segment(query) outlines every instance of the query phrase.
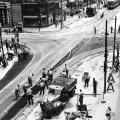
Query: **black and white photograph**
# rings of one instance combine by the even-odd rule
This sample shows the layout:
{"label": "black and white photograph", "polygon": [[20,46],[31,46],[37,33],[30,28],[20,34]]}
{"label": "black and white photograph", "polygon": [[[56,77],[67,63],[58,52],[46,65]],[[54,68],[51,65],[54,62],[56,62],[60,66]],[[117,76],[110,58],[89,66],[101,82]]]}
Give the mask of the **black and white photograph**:
{"label": "black and white photograph", "polygon": [[120,0],[0,0],[0,120],[120,120],[120,64],[119,62],[120,58]]}

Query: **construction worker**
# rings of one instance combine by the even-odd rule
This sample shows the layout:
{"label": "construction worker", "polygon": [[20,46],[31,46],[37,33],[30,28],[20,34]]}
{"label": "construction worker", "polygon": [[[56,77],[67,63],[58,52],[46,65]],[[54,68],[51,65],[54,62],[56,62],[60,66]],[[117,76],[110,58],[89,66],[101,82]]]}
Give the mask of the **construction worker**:
{"label": "construction worker", "polygon": [[42,73],[42,78],[45,78],[46,77],[46,73],[45,68],[43,68]]}
{"label": "construction worker", "polygon": [[15,89],[15,93],[16,101],[20,96],[20,86],[18,84],[17,87]]}
{"label": "construction worker", "polygon": [[33,73],[32,76],[28,76],[28,83],[30,87],[34,84],[32,84],[33,80],[32,82],[32,78],[34,75]]}
{"label": "construction worker", "polygon": [[83,95],[81,88],[80,90],[79,99],[80,106],[84,105],[83,104],[83,100],[84,96],[83,97],[84,93]]}
{"label": "construction worker", "polygon": [[88,72],[84,72],[84,75],[82,79],[83,79],[85,83],[84,86],[84,87],[88,87],[89,85],[90,77]]}
{"label": "construction worker", "polygon": [[69,72],[69,68],[66,63],[65,66],[66,77],[68,77]]}
{"label": "construction worker", "polygon": [[40,93],[41,96],[42,92],[44,96],[45,87],[45,85],[44,81],[41,81],[39,85]]}
{"label": "construction worker", "polygon": [[32,104],[34,104],[33,100],[33,96],[32,91],[33,90],[29,89],[27,91],[27,96],[29,105]]}
{"label": "construction worker", "polygon": [[27,90],[26,85],[23,85],[23,89],[25,96],[27,94]]}
{"label": "construction worker", "polygon": [[97,86],[98,82],[94,79],[96,78],[93,78],[93,93],[96,98],[97,90]]}

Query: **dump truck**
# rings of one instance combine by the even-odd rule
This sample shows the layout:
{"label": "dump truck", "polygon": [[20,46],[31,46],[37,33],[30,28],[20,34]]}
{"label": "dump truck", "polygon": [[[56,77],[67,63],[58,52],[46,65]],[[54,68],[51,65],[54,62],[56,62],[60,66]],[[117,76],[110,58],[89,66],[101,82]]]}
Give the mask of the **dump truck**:
{"label": "dump truck", "polygon": [[57,115],[62,111],[69,100],[75,93],[76,86],[77,82],[77,79],[72,78],[68,77],[58,77],[54,79],[48,87],[48,89],[47,100],[44,100],[40,102],[41,109],[44,117],[49,118],[50,118],[54,115]]}

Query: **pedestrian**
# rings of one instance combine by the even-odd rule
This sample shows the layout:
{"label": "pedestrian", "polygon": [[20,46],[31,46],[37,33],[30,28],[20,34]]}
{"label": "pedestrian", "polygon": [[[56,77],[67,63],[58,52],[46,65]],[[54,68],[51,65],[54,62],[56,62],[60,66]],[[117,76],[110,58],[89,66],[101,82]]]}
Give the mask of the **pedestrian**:
{"label": "pedestrian", "polygon": [[65,66],[66,77],[68,77],[69,72],[69,68],[66,63]]}
{"label": "pedestrian", "polygon": [[120,33],[120,24],[118,28],[118,33]]}
{"label": "pedestrian", "polygon": [[40,83],[40,95],[43,93],[44,96],[45,84],[42,80]]}
{"label": "pedestrian", "polygon": [[30,76],[28,76],[28,84],[31,88],[32,84],[32,77],[34,75],[33,73],[32,76]]}
{"label": "pedestrian", "polygon": [[[110,73],[107,81],[108,82],[107,93],[108,91],[108,90],[112,90],[114,92],[113,82],[114,83],[115,83],[114,79],[112,75],[112,73]],[[111,89],[110,88],[111,86]]]}
{"label": "pedestrian", "polygon": [[55,22],[55,26],[57,29],[57,22]]}
{"label": "pedestrian", "polygon": [[93,78],[93,93],[96,98],[97,90],[97,86],[98,82],[94,79],[96,78]]}
{"label": "pedestrian", "polygon": [[42,79],[45,84],[45,85],[47,88],[48,90],[48,81],[47,76],[46,78],[42,78]]}
{"label": "pedestrian", "polygon": [[45,78],[46,77],[46,73],[45,68],[43,68],[42,73],[42,78]]}
{"label": "pedestrian", "polygon": [[66,77],[66,72],[67,71],[63,70],[62,75],[62,77]]}
{"label": "pedestrian", "polygon": [[12,43],[9,44],[9,49],[12,50]]}
{"label": "pedestrian", "polygon": [[113,27],[111,25],[111,34],[113,31]]}
{"label": "pedestrian", "polygon": [[50,83],[53,79],[53,72],[51,68],[50,69],[48,79]]}
{"label": "pedestrian", "polygon": [[49,76],[50,72],[49,74],[49,70],[47,70],[46,76]]}
{"label": "pedestrian", "polygon": [[111,109],[112,108],[108,107],[105,114],[108,120],[112,119],[111,118]]}
{"label": "pedestrian", "polygon": [[32,104],[34,104],[32,91],[33,90],[29,89],[27,91],[27,97],[29,105]]}
{"label": "pedestrian", "polygon": [[25,96],[27,94],[27,90],[26,85],[23,85],[23,89]]}
{"label": "pedestrian", "polygon": [[119,60],[117,56],[115,59],[114,66],[117,73],[119,69]]}
{"label": "pedestrian", "polygon": [[84,95],[83,97],[84,93],[83,95],[81,88],[80,90],[79,101],[81,107],[83,105],[83,101]]}
{"label": "pedestrian", "polygon": [[6,48],[8,52],[9,44],[7,40],[6,38],[5,42]]}
{"label": "pedestrian", "polygon": [[12,36],[12,38],[11,40],[13,45],[15,42],[15,40]]}
{"label": "pedestrian", "polygon": [[84,87],[89,87],[89,85],[90,77],[88,72],[84,72],[84,77],[83,75],[84,83],[85,81]]}
{"label": "pedestrian", "polygon": [[96,34],[96,27],[94,25],[94,34]]}
{"label": "pedestrian", "polygon": [[20,96],[20,86],[18,84],[17,87],[15,89],[15,93],[16,101]]}

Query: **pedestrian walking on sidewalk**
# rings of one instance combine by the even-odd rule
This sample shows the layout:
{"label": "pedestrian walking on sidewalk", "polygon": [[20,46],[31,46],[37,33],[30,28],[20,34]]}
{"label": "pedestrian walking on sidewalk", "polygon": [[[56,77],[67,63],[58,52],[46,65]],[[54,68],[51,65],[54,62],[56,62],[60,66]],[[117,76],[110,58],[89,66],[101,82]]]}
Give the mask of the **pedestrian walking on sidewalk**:
{"label": "pedestrian walking on sidewalk", "polygon": [[97,87],[98,83],[95,79],[94,77],[93,80],[93,93],[96,98],[97,91]]}
{"label": "pedestrian walking on sidewalk", "polygon": [[17,87],[15,89],[15,93],[16,101],[20,96],[20,86],[18,84]]}
{"label": "pedestrian walking on sidewalk", "polygon": [[33,90],[29,89],[27,91],[27,96],[29,105],[32,104],[34,104],[32,91]]}
{"label": "pedestrian walking on sidewalk", "polygon": [[106,114],[105,114],[107,118],[107,120],[111,120],[111,108],[109,106],[106,111]]}
{"label": "pedestrian walking on sidewalk", "polygon": [[[108,91],[108,90],[112,90],[114,92],[113,82],[114,84],[115,82],[115,81],[112,75],[112,73],[110,73],[107,81],[108,82],[107,93]],[[111,87],[111,88],[110,89],[110,87]]]}
{"label": "pedestrian walking on sidewalk", "polygon": [[84,95],[83,97],[84,94],[81,89],[80,89],[79,102],[81,107],[83,105],[83,101]]}

